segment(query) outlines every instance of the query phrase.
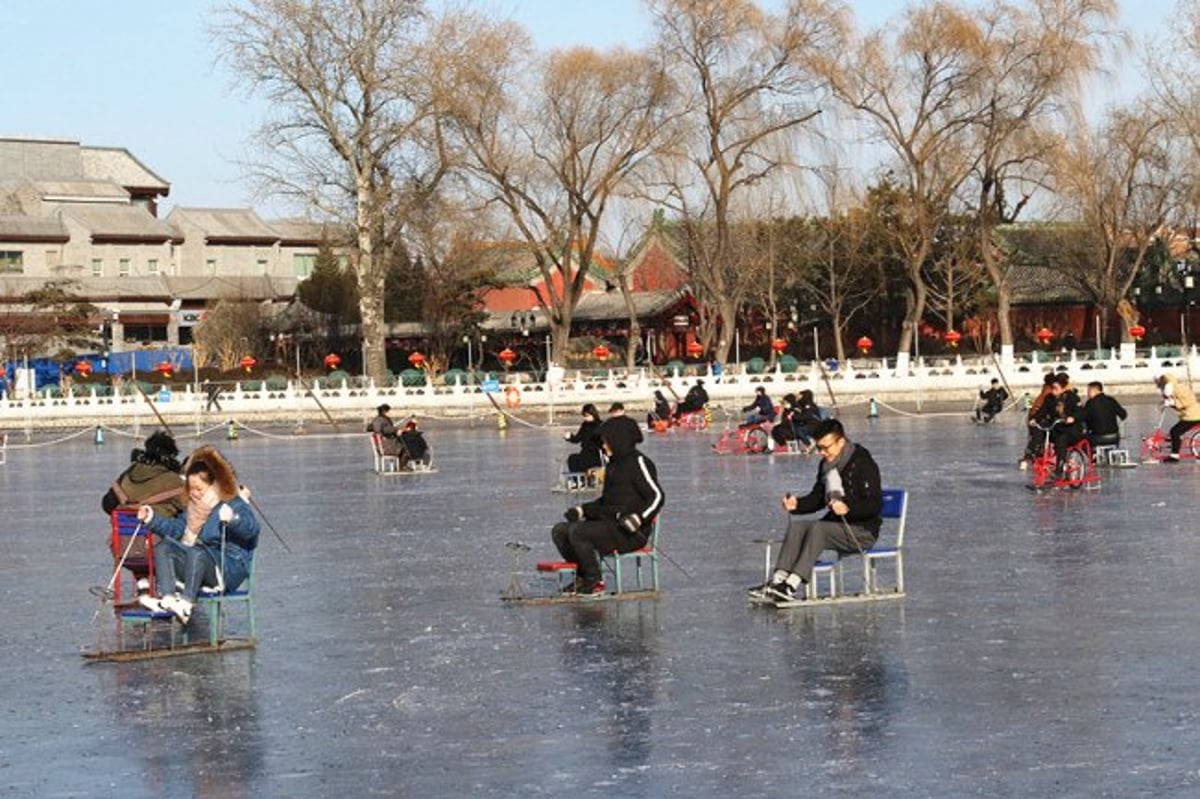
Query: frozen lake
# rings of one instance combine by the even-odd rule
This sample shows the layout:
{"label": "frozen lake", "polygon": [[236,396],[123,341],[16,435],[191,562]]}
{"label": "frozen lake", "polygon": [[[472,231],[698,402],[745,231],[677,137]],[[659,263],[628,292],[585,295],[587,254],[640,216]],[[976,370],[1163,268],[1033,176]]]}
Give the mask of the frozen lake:
{"label": "frozen lake", "polygon": [[[656,600],[513,608],[498,600],[509,572],[508,540],[530,543],[529,561],[554,556],[548,530],[574,498],[548,491],[566,446],[558,431],[432,428],[437,475],[376,477],[364,435],[353,439],[214,437],[291,548],[290,555],[265,528],[260,545],[258,604],[261,642],[257,650],[125,664],[85,664],[78,652],[94,642],[92,587],[112,574],[99,500],[136,442],[112,436],[99,448],[84,437],[56,447],[12,451],[0,471],[3,613],[0,617],[0,796],[61,797],[660,796],[1081,797],[1200,796],[1200,712],[1195,685],[1200,546],[1195,520],[1200,467],[1190,463],[1106,472],[1101,490],[1031,494],[1015,467],[1025,436],[1015,412],[986,428],[959,416],[890,417],[867,423],[861,405],[843,415],[850,437],[872,449],[887,486],[910,489],[906,600],[784,611],[749,608],[744,591],[762,577],[762,550],[751,539],[784,531],[780,494],[810,487],[817,462],[798,457],[714,456],[715,433],[650,436],[643,448],[657,463],[667,495],[661,547],[690,574],[663,563],[664,596]],[[1131,449],[1157,418],[1151,405],[1137,405],[1125,435]]]}

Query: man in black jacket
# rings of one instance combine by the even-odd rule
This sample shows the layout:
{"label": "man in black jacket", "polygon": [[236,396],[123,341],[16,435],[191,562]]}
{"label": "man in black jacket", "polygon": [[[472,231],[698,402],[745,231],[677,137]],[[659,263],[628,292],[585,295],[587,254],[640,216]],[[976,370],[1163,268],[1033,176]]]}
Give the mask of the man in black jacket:
{"label": "man in black jacket", "polygon": [[1088,384],[1087,389],[1088,398],[1083,408],[1083,419],[1087,432],[1087,437],[1093,448],[1103,445],[1120,446],[1120,421],[1127,419],[1127,412],[1118,401],[1106,394],[1100,381],[1093,381]]}
{"label": "man in black jacket", "polygon": [[820,553],[828,548],[849,554],[870,548],[877,539],[881,524],[882,494],[879,469],[868,450],[848,440],[840,421],[832,419],[821,422],[813,434],[822,458],[813,488],[806,496],[797,498],[788,493],[783,498],[782,505],[790,514],[806,514],[827,510],[820,520],[794,520],[790,522],[771,577],[765,585],[751,589],[751,596],[786,601],[793,601],[802,583],[807,583]]}
{"label": "man in black jacket", "polygon": [[563,559],[577,564],[576,581],[569,589],[581,595],[593,596],[603,593],[599,556],[615,551],[625,553],[645,547],[653,528],[653,521],[663,506],[664,496],[654,463],[636,449],[636,438],[642,436],[635,423],[631,425],[618,419],[609,419],[601,425],[599,435],[609,459],[602,495],[594,501],[568,509],[565,514],[566,522],[556,524],[552,531],[552,539]]}

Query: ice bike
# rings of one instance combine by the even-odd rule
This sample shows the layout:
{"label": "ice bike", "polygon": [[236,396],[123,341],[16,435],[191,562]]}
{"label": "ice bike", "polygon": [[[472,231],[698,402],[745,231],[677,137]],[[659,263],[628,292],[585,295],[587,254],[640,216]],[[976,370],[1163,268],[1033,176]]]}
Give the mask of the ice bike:
{"label": "ice bike", "polygon": [[1051,435],[1054,428],[1061,424],[1063,420],[1056,420],[1049,425],[1045,426],[1034,423],[1030,426],[1043,432],[1044,438],[1042,452],[1032,461],[1032,490],[1039,491],[1049,487],[1078,489],[1085,485],[1098,486],[1100,479],[1094,467],[1090,443],[1084,438],[1068,447],[1064,460],[1062,474],[1057,474],[1057,454],[1051,441]]}
{"label": "ice bike", "polygon": [[[1151,435],[1142,437],[1140,460],[1145,463],[1159,462],[1166,461],[1171,452],[1171,444],[1169,432],[1163,428],[1165,409],[1160,414],[1157,425]],[[1179,454],[1179,459],[1195,459],[1200,458],[1200,422],[1182,434]]]}

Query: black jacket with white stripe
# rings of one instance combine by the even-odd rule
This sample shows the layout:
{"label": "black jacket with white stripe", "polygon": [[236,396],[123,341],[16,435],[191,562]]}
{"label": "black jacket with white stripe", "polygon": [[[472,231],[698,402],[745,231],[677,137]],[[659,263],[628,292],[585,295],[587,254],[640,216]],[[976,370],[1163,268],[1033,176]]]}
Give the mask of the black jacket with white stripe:
{"label": "black jacket with white stripe", "polygon": [[613,419],[605,422],[600,429],[601,440],[608,444],[612,454],[606,467],[603,491],[599,498],[582,506],[584,518],[594,520],[617,520],[629,514],[637,514],[642,523],[639,532],[647,536],[651,533],[653,521],[663,506],[665,495],[658,481],[656,466],[649,458],[637,450],[633,432],[640,434],[635,425],[622,424]]}

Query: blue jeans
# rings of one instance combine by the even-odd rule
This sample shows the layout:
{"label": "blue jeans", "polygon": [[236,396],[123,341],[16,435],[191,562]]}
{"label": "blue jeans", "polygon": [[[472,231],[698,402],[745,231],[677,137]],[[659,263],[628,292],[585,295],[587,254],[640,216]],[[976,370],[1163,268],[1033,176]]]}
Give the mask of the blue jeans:
{"label": "blue jeans", "polygon": [[176,581],[182,581],[184,585],[181,595],[186,599],[194,602],[202,586],[216,586],[218,581],[215,556],[199,544],[189,547],[173,539],[160,537],[154,546],[154,559],[156,578],[156,589],[159,596],[165,596],[176,593]]}

